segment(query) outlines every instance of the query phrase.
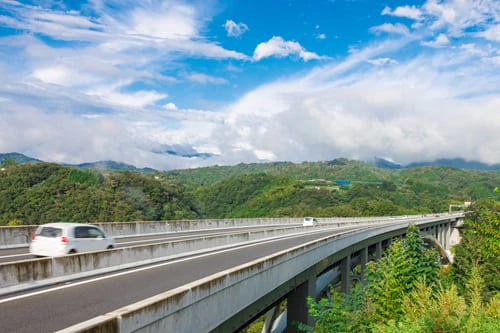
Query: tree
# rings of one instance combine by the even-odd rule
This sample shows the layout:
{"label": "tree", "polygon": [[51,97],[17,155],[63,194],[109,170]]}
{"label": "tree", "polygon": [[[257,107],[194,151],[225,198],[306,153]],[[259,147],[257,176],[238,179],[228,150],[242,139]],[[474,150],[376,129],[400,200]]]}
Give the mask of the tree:
{"label": "tree", "polygon": [[5,158],[2,163],[1,166],[1,167],[6,168],[14,166],[16,166],[16,161],[13,159]]}
{"label": "tree", "polygon": [[460,292],[464,295],[466,290],[468,272],[472,270],[474,266],[477,266],[485,282],[485,289],[482,291],[486,301],[500,291],[500,203],[490,200],[477,202],[471,209],[472,213],[465,219],[460,243],[454,248],[455,256],[455,260],[453,266],[453,275]]}
{"label": "tree", "polygon": [[375,309],[375,319],[380,322],[386,323],[390,320],[399,319],[403,312],[402,305],[403,296],[412,292],[415,288],[417,281],[422,280],[429,286],[434,286],[438,283],[439,263],[439,257],[437,253],[434,249],[425,248],[424,243],[420,236],[420,230],[414,225],[409,225],[406,237],[403,241],[395,240],[388,250],[386,255],[377,262],[373,262],[368,265],[366,276],[368,283],[368,296],[371,300]]}
{"label": "tree", "polygon": [[388,333],[425,332],[471,332],[483,333],[488,332],[495,333],[500,331],[500,298],[498,294],[488,302],[484,302],[481,296],[481,291],[484,287],[483,280],[476,265],[468,274],[468,282],[465,296],[459,295],[456,285],[452,284],[448,287],[440,286],[434,291],[421,280],[417,282],[414,290],[403,297],[403,315],[400,321],[393,321],[385,325],[376,325],[375,331]]}
{"label": "tree", "polygon": [[404,315],[404,297],[416,289],[419,281],[432,290],[437,286],[439,267],[439,256],[435,250],[426,248],[423,241],[420,237],[420,230],[414,225],[409,225],[407,232],[407,237],[402,242],[398,239],[393,242],[384,255],[379,261],[368,263],[366,273],[366,283],[358,284],[349,295],[342,295],[334,297],[336,303],[326,309],[326,300],[315,302],[310,300],[310,313],[317,321],[315,330],[327,332],[350,332],[369,331],[378,323],[384,325],[393,321],[399,321]]}

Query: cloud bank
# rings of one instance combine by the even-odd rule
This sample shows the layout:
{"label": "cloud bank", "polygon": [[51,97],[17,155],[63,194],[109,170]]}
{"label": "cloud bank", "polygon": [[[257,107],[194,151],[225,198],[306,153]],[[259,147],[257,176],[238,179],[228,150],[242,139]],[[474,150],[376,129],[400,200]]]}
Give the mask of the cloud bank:
{"label": "cloud bank", "polygon": [[[427,1],[421,6],[384,7],[379,13],[387,22],[371,27],[373,40],[355,45],[347,56],[320,55],[297,41],[276,36],[256,43],[249,54],[225,47],[209,38],[208,24],[212,18],[204,8],[180,1],[138,3],[131,1],[102,2],[95,0],[77,10],[60,7],[45,8],[10,1],[1,3],[0,26],[21,31],[0,37],[0,152],[16,151],[48,161],[75,163],[100,160],[113,160],[160,169],[184,168],[204,165],[262,161],[282,161],[329,160],[340,156],[368,160],[376,156],[386,156],[400,163],[451,157],[460,157],[500,164],[500,87],[500,3],[496,1]],[[208,59],[221,64],[221,68],[253,68],[278,61],[307,64],[307,69],[259,84],[223,102],[206,103],[207,107],[198,109],[183,108],[172,96],[170,89],[182,83],[189,95],[193,86],[227,90],[237,85],[232,78],[236,70],[207,74],[202,67],[186,68],[184,59]],[[183,147],[186,151],[213,154],[211,158],[201,159],[167,155],[164,147]],[[238,37],[247,30],[245,25],[227,20],[226,37]]]}

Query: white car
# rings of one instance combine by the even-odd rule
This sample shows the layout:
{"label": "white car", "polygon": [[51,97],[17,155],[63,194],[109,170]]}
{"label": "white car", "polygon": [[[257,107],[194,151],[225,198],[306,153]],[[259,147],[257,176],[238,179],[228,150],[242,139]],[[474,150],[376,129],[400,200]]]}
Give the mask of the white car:
{"label": "white car", "polygon": [[59,256],[76,253],[109,249],[115,248],[115,243],[113,238],[106,235],[102,229],[96,226],[88,224],[72,223],[50,223],[48,224],[40,225],[32,236],[32,240],[30,244],[30,253],[37,256]]}
{"label": "white car", "polygon": [[305,217],[303,222],[303,226],[312,226],[318,223],[317,219],[312,217]]}

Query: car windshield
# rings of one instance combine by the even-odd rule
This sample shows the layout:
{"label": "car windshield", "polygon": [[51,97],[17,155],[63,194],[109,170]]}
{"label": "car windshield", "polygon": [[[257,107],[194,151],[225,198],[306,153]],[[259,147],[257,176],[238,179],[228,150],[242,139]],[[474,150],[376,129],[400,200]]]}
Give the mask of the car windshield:
{"label": "car windshield", "polygon": [[45,237],[52,237],[50,238],[60,237],[62,234],[62,229],[53,227],[43,227],[40,232],[39,235]]}

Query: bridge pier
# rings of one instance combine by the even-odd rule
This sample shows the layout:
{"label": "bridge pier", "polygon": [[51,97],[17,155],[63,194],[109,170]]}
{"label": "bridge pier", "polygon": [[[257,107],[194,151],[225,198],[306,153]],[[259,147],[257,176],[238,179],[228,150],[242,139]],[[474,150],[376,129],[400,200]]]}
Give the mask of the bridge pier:
{"label": "bridge pier", "polygon": [[350,289],[352,280],[351,279],[351,254],[349,253],[345,258],[341,260],[340,266],[341,276],[341,291],[345,293],[348,293]]}
{"label": "bridge pier", "polygon": [[314,328],[314,321],[313,317],[309,316],[307,301],[307,297],[315,297],[316,291],[316,274],[311,274],[306,281],[301,284],[294,290],[287,295],[287,326],[285,333],[303,332],[297,328],[297,323],[303,323]]}
{"label": "bridge pier", "polygon": [[382,242],[380,241],[376,243],[376,249],[375,256],[375,260],[379,260],[382,256]]}
{"label": "bridge pier", "polygon": [[273,324],[278,316],[279,309],[279,305],[277,305],[273,307],[266,313],[266,318],[261,332],[264,333],[270,333],[272,329],[273,325]]}
{"label": "bridge pier", "polygon": [[366,269],[366,265],[368,262],[369,258],[368,247],[366,247],[362,249],[361,248],[360,261],[362,275],[364,274]]}

